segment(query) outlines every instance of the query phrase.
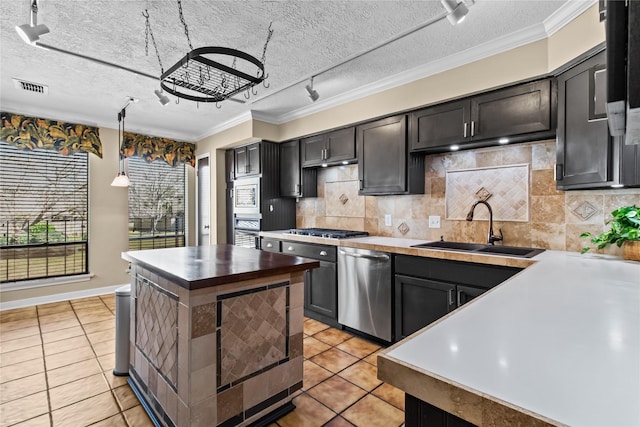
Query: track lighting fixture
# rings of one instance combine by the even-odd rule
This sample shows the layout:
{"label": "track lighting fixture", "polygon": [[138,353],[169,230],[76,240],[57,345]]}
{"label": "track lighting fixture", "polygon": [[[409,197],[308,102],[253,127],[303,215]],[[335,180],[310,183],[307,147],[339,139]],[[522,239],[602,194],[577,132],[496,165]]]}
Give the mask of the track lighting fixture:
{"label": "track lighting fixture", "polygon": [[313,101],[311,102],[315,102],[319,99],[319,95],[318,93],[313,87],[313,77],[311,77],[310,84],[306,86],[306,91],[308,92],[309,98]]}
{"label": "track lighting fixture", "polygon": [[158,102],[163,106],[164,106],[170,102],[170,101],[169,97],[164,94],[162,90],[163,89],[156,89],[154,92],[158,99]]}
{"label": "track lighting fixture", "polygon": [[15,27],[16,31],[23,41],[27,43],[35,46],[35,42],[39,40],[40,36],[50,32],[47,26],[43,24],[37,25],[37,15],[38,7],[37,0],[32,0],[30,8],[31,9],[30,18],[30,24],[25,24]]}
{"label": "track lighting fixture", "polygon": [[446,9],[447,13],[447,18],[451,24],[455,26],[457,24],[462,22],[465,18],[469,10],[465,4],[463,0],[441,0],[442,5]]}

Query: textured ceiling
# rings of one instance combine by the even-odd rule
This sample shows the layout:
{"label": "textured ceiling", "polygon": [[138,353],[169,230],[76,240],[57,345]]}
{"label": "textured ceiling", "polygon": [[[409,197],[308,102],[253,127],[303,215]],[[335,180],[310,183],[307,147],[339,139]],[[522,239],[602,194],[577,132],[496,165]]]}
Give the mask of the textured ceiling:
{"label": "textured ceiling", "polygon": [[[251,113],[262,120],[278,123],[371,92],[385,79],[437,63],[445,58],[500,40],[507,40],[525,29],[539,28],[544,32],[543,22],[564,9],[576,8],[576,3],[591,4],[596,0],[479,0],[471,5],[467,20],[455,27],[443,20],[387,46],[316,77],[313,83],[322,98],[313,105],[307,97],[302,80],[441,14],[445,11],[438,0],[359,1],[269,0],[237,1],[183,0],[183,9],[193,47],[222,46],[243,50],[260,58],[270,22],[274,31],[266,56],[267,88],[259,86],[256,94],[243,104],[225,100],[220,110],[213,104],[201,104],[172,97],[170,105],[160,106],[153,92],[159,87],[158,81],[60,53],[36,48],[22,43],[13,26],[29,22],[29,0],[3,0],[0,27],[0,106],[2,110],[107,127],[117,128],[117,114],[130,95],[140,100],[127,109],[126,130],[190,141],[201,139],[227,123]],[[131,68],[155,76],[160,76],[160,67],[152,46],[145,56],[145,20],[141,12],[148,10],[163,66],[166,70],[190,50],[179,18],[177,1],[167,0],[130,1],[120,0],[101,1],[41,0],[38,21],[48,26],[51,32],[41,37],[43,43]],[[48,95],[33,94],[15,89],[12,78],[48,85]]]}

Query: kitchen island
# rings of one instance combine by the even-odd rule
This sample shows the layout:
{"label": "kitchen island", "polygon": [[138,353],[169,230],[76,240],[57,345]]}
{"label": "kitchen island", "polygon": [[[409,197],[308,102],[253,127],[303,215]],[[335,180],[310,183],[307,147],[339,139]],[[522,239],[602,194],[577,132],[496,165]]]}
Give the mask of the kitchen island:
{"label": "kitchen island", "polygon": [[246,425],[256,421],[275,419],[293,409],[292,394],[302,387],[303,369],[303,271],[320,266],[317,261],[229,245],[214,245],[127,252],[122,255],[131,265],[130,382],[151,417],[162,426],[225,426]]}

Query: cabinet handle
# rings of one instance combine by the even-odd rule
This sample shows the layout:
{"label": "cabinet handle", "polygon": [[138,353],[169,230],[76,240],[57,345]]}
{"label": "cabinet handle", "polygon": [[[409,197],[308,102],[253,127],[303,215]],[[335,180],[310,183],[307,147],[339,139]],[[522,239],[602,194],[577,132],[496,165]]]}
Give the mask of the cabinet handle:
{"label": "cabinet handle", "polygon": [[300,184],[296,184],[295,187],[295,193],[299,195],[301,193]]}
{"label": "cabinet handle", "polygon": [[360,179],[359,182],[360,186],[359,184],[359,189],[362,190],[364,189],[364,184],[362,179]]}
{"label": "cabinet handle", "polygon": [[563,179],[563,164],[556,164],[555,171],[554,169],[555,174],[555,178],[554,176],[555,181],[562,181]]}
{"label": "cabinet handle", "polygon": [[272,243],[267,243],[266,247],[271,248],[273,247]]}
{"label": "cabinet handle", "polygon": [[328,148],[326,149],[325,150],[325,160],[329,160],[328,159],[330,156],[330,149]]}
{"label": "cabinet handle", "polygon": [[324,160],[326,159],[326,149],[322,149],[321,159]]}
{"label": "cabinet handle", "polygon": [[471,136],[472,138],[475,134],[475,121],[472,120],[471,123]]}
{"label": "cabinet handle", "polygon": [[229,174],[230,180],[233,181],[234,179],[234,175],[233,171],[230,171]]}
{"label": "cabinet handle", "polygon": [[467,136],[467,131],[468,123],[466,122],[464,122],[463,137],[466,138]]}
{"label": "cabinet handle", "polygon": [[286,250],[290,251],[294,251],[294,248],[291,246],[290,246],[286,248],[288,249]]}
{"label": "cabinet handle", "polygon": [[455,305],[454,294],[454,289],[450,289],[448,290],[449,306],[453,306]]}
{"label": "cabinet handle", "polygon": [[463,304],[462,299],[462,291],[458,290],[457,295],[457,306],[461,306]]}
{"label": "cabinet handle", "polygon": [[230,199],[233,199],[234,195],[234,189],[230,189],[229,194]]}
{"label": "cabinet handle", "polygon": [[327,252],[323,250],[321,251],[320,251],[319,255],[322,256],[327,256]]}

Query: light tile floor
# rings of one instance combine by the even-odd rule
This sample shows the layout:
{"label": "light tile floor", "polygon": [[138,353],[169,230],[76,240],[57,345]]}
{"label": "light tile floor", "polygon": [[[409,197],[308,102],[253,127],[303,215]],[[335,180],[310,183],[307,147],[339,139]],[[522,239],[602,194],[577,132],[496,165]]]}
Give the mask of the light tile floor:
{"label": "light tile floor", "polygon": [[[114,367],[115,299],[112,294],[0,312],[0,426],[39,427],[114,426],[133,427],[153,425],[124,378],[111,374]],[[376,356],[381,346],[311,319],[304,319],[304,386],[294,399],[296,409],[270,426],[288,427],[325,426],[396,427],[404,423],[404,393],[377,379]]]}

